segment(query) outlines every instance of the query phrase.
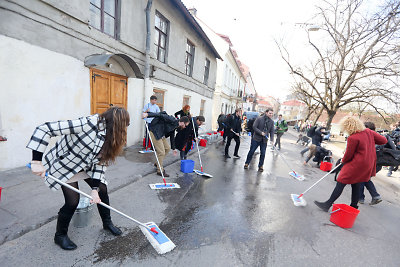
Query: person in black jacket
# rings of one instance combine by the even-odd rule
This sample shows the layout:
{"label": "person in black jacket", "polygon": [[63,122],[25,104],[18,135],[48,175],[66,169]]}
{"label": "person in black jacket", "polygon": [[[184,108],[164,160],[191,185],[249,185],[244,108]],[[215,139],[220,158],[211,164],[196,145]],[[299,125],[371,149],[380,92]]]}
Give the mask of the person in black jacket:
{"label": "person in black jacket", "polygon": [[196,136],[198,136],[198,132],[199,126],[201,126],[205,121],[205,120],[204,116],[196,116],[198,117],[193,117],[194,126],[190,117],[189,121],[190,119],[188,126],[184,129],[178,129],[178,131],[175,139],[176,147],[180,152],[180,156],[181,160],[186,159],[189,151],[192,145],[192,141],[195,140],[195,139],[194,130],[196,133]]}
{"label": "person in black jacket", "polygon": [[[311,135],[312,140],[312,144],[316,145],[317,147],[321,147],[321,144],[323,140],[323,136],[328,134],[329,133],[325,131],[326,129],[326,127],[320,127],[318,128],[317,128],[312,136]],[[307,147],[300,152],[302,156],[309,150],[309,147]]]}
{"label": "person in black jacket", "polygon": [[[150,136],[153,143],[153,146],[156,151],[159,163],[159,166],[156,161],[154,165],[157,167],[157,175],[162,176],[161,172],[163,172],[165,178],[170,176],[165,172],[165,170],[163,167],[163,161],[165,157],[169,152],[172,146],[174,150],[174,154],[176,154],[175,147],[175,129],[179,127],[180,128],[185,128],[189,123],[189,119],[185,116],[178,120],[172,116],[168,115],[165,111],[158,113],[154,113],[148,112],[142,114],[142,118],[152,117],[154,118],[151,122],[149,126]],[[171,147],[168,143],[165,137],[170,137]]]}
{"label": "person in black jacket", "polygon": [[236,144],[235,147],[234,154],[234,158],[241,158],[238,154],[240,143],[241,124],[242,122],[240,115],[241,110],[236,108],[235,113],[234,113],[230,116],[226,122],[227,140],[227,142],[225,148],[225,157],[227,158],[231,158],[229,154],[229,147],[231,143],[231,140],[234,139]]}
{"label": "person in black jacket", "polygon": [[253,156],[256,150],[260,145],[260,155],[258,167],[259,167],[258,171],[263,173],[263,165],[265,157],[265,153],[267,145],[268,140],[270,140],[271,147],[273,145],[274,137],[274,122],[271,118],[273,117],[273,108],[267,108],[264,115],[261,116],[256,119],[253,125],[254,135],[252,135],[250,149],[248,153],[244,167],[244,169],[248,169]]}

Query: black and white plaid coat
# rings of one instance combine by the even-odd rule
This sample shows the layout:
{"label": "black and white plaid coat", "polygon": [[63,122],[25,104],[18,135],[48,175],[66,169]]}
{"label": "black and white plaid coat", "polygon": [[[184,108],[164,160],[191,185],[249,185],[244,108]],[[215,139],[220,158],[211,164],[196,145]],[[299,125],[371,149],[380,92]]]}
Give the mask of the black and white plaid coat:
{"label": "black and white plaid coat", "polygon": [[[47,122],[37,127],[34,132],[27,146],[27,148],[44,153],[49,143],[51,137],[61,136],[61,139],[44,155],[44,166],[47,170],[49,174],[65,182],[66,182],[74,175],[83,170],[93,179],[99,179],[103,183],[107,184],[104,178],[106,166],[99,164],[99,160],[98,155],[104,143],[106,131],[103,123],[98,124],[98,114],[73,120],[51,122]],[[51,179],[46,177],[44,182],[53,190],[58,190],[61,186],[56,182]]]}

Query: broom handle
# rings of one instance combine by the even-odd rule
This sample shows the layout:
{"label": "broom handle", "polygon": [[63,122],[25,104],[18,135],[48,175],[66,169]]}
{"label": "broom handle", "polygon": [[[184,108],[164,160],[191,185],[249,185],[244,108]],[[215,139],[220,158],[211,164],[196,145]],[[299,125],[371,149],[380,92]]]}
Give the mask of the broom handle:
{"label": "broom handle", "polygon": [[343,164],[341,163],[334,168],[328,173],[321,178],[310,187],[297,197],[299,198],[301,197],[311,189],[317,184],[330,174],[340,166]]}
{"label": "broom handle", "polygon": [[196,144],[197,149],[199,158],[199,160],[201,168],[201,172],[203,172],[203,167],[200,154],[198,146],[197,137],[195,129],[193,117],[191,118],[192,120],[193,130],[194,132]]}
{"label": "broom handle", "polygon": [[145,120],[145,123],[148,134],[153,150],[157,161],[157,163],[159,167],[160,173],[161,171],[162,178],[164,182],[164,185],[166,185],[166,181],[164,175],[164,170],[160,165],[156,150],[154,146],[154,144],[151,137],[147,122]]}
{"label": "broom handle", "polygon": [[[50,178],[56,182],[72,190],[77,193],[82,195],[92,200],[94,199],[89,195],[84,192],[79,190],[72,186],[46,173],[46,175],[49,179]],[[151,228],[144,224],[127,215],[112,207],[102,202],[98,203],[98,204],[103,206],[115,212],[140,225],[151,231]],[[30,164],[26,165],[30,168]]]}

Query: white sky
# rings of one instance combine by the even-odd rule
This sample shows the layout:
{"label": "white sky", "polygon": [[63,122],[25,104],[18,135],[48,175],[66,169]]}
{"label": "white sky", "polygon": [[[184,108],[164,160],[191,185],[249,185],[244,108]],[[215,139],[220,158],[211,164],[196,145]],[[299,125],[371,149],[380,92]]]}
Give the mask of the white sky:
{"label": "white sky", "polygon": [[320,1],[314,0],[286,0],[276,1],[254,0],[245,1],[241,0],[182,0],[187,8],[195,7],[197,10],[197,16],[215,31],[230,36],[235,49],[238,53],[239,59],[245,64],[249,66],[258,94],[263,95],[270,95],[285,101],[285,96],[289,94],[292,80],[286,64],[281,58],[273,38],[280,39],[285,35],[285,40],[289,42],[292,47],[295,47],[299,54],[304,54],[302,50],[306,44],[306,34],[304,29],[295,23],[315,23],[311,19],[316,12],[315,5]]}

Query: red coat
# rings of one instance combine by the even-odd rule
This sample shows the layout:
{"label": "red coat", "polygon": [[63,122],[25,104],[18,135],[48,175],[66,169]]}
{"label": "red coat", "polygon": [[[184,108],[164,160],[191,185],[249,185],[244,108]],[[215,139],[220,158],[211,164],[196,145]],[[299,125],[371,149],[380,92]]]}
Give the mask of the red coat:
{"label": "red coat", "polygon": [[376,153],[375,144],[382,145],[387,143],[387,139],[375,132],[369,129],[365,129],[364,131],[353,134],[347,138],[347,147],[344,155],[342,159],[343,167],[340,172],[337,179],[338,182],[346,184],[352,184],[369,181],[371,177],[376,175]]}

